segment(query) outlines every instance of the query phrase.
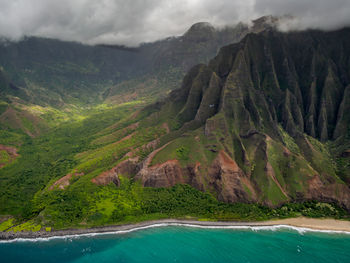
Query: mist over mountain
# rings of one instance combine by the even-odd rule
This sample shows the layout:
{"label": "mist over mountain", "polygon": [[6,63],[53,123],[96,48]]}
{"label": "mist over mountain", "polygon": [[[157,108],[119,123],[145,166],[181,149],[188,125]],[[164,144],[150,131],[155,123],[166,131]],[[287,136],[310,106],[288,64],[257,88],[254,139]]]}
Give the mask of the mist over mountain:
{"label": "mist over mountain", "polygon": [[131,46],[136,46],[143,42],[152,42],[172,35],[176,36],[180,35],[191,25],[199,21],[206,21],[216,26],[234,25],[240,22],[248,23],[253,19],[267,15],[281,16],[286,15],[294,16],[294,20],[283,25],[284,30],[290,28],[296,30],[303,30],[308,28],[327,29],[334,29],[350,25],[349,13],[350,9],[349,0],[310,0],[306,1],[296,0],[281,1],[275,0],[250,0],[246,1],[232,0],[219,0],[214,2],[207,0],[198,1],[194,0],[167,0],[163,1],[149,0],[138,0],[130,2],[119,0],[105,0],[100,3],[90,0],[77,1],[63,0],[37,0],[33,1],[19,0],[12,1],[0,0],[0,36],[18,40],[25,36],[33,36],[54,38],[62,40],[76,41],[91,44],[115,44]]}

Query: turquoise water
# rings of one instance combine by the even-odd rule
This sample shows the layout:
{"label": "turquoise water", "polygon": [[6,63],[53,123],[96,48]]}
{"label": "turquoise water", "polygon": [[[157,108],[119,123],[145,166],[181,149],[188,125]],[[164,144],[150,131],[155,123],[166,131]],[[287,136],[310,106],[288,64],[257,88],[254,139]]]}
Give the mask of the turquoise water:
{"label": "turquoise water", "polygon": [[276,231],[268,230],[253,231],[249,229],[244,230],[226,229],[206,229],[177,226],[161,227],[144,229],[127,233],[74,238],[54,239],[47,241],[26,242],[20,241],[9,243],[0,243],[0,262],[95,262],[150,262],[154,263],[161,262],[248,262],[252,263],[257,262],[261,263],[266,262],[315,262],[319,263],[326,262],[350,262],[350,234],[332,234],[312,232],[299,233],[298,231],[285,229]]}

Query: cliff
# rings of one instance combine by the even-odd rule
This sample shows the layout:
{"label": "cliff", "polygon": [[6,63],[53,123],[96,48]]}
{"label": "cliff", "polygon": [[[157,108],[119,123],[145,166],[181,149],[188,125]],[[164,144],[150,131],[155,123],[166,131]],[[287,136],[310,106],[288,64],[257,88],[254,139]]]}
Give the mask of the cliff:
{"label": "cliff", "polygon": [[[156,105],[158,111],[149,117],[148,121],[159,122],[163,120],[162,115],[166,113],[171,130],[170,134],[164,136],[161,141],[169,144],[154,156],[151,165],[142,168],[136,177],[146,186],[161,187],[171,186],[177,183],[187,183],[201,190],[210,191],[221,200],[228,202],[259,202],[272,206],[291,201],[299,201],[312,199],[330,202],[336,202],[350,210],[349,166],[345,166],[341,174],[334,161],[340,156],[348,163],[350,159],[345,154],[347,149],[340,150],[339,145],[349,145],[349,117],[348,113],[350,80],[350,29],[331,32],[309,31],[302,32],[280,33],[273,30],[266,30],[259,34],[249,34],[241,42],[223,47],[215,58],[210,61],[208,65],[198,65],[191,69],[184,79],[181,89],[173,91],[167,100]],[[187,149],[185,157],[178,154],[181,147]]]}

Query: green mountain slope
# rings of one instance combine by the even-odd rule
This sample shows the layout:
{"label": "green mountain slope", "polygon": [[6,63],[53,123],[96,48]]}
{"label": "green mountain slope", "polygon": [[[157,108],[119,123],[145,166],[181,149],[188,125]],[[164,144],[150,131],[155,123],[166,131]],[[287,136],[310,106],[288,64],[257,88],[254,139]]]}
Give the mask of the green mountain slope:
{"label": "green mountain slope", "polygon": [[[161,106],[160,116],[171,108],[169,117],[175,124],[172,133],[162,140],[171,142],[154,156],[150,166],[144,167],[137,175],[144,184],[151,186],[168,186],[180,182],[186,182],[200,189],[208,190],[224,201],[262,202],[268,205],[277,205],[288,201],[313,199],[337,202],[350,209],[348,180],[349,172],[349,159],[344,158],[342,153],[349,145],[349,119],[344,114],[343,108],[349,98],[349,43],[350,29],[346,29],[327,33],[315,31],[285,34],[269,31],[259,35],[249,34],[241,43],[223,47],[217,57],[207,65],[200,65],[191,70],[185,78],[181,89],[173,92],[170,99]],[[153,166],[165,165],[167,160],[180,159],[180,162],[166,164],[172,169],[179,172],[181,176],[160,171],[158,176],[162,183],[158,184]],[[181,147],[187,148],[185,157],[176,155]],[[336,162],[342,163],[341,173]]]}
{"label": "green mountain slope", "polygon": [[171,90],[178,86],[187,68],[197,63],[205,61],[216,53],[217,49],[224,44],[237,41],[248,31],[248,27],[240,26],[221,30],[213,29],[212,38],[203,39],[199,36],[205,34],[205,27],[193,33],[191,28],[184,36],[171,38],[153,43],[144,44],[137,48],[101,45],[95,46],[89,46],[78,43],[33,37],[27,37],[18,42],[10,42],[2,40],[0,44],[0,144],[8,146],[14,145],[19,146],[26,136],[35,137],[64,122],[84,119],[92,114],[106,110],[124,103],[141,103],[153,101],[164,96]]}
{"label": "green mountain slope", "polygon": [[[42,127],[51,127],[67,120],[81,118],[90,114],[92,109],[99,111],[103,108],[130,102],[152,101],[165,96],[173,89],[178,87],[187,69],[200,62],[206,62],[215,55],[219,47],[226,44],[238,41],[248,32],[254,29],[242,24],[224,29],[215,29],[211,25],[203,23],[194,24],[183,36],[169,38],[152,43],[146,43],[136,48],[103,45],[89,46],[78,43],[33,37],[27,37],[18,42],[10,42],[2,40],[0,44],[0,102],[4,105],[9,105],[10,111],[0,118],[0,129],[34,136],[39,134]],[[211,30],[211,36],[207,36],[207,30]],[[22,123],[21,119],[25,120],[26,126]],[[28,126],[35,127],[28,130]]]}
{"label": "green mountain slope", "polygon": [[187,69],[200,62],[206,62],[215,55],[219,47],[226,44],[238,41],[249,32],[260,30],[271,25],[263,20],[259,22],[260,28],[250,27],[242,24],[222,29],[217,29],[206,23],[198,23],[194,25],[182,36],[174,37],[151,43],[146,43],[137,48],[103,45],[89,46],[78,43],[33,37],[27,37],[18,42],[10,42],[2,40],[0,44],[0,101],[1,105],[0,118],[0,133],[16,138],[0,140],[0,144],[10,145],[11,140],[16,140],[18,145],[21,137],[28,136],[34,137],[64,122],[83,119],[90,115],[124,103],[148,103],[165,96],[173,89],[178,87]]}
{"label": "green mountain slope", "polygon": [[[285,217],[297,215],[347,217],[350,206],[349,180],[350,176],[350,141],[348,108],[350,76],[350,28],[331,32],[312,31],[283,33],[268,30],[258,34],[248,34],[241,42],[221,48],[217,56],[206,65],[200,64],[191,68],[184,78],[180,89],[172,91],[168,97],[154,104],[143,107],[143,103],[125,104],[97,113],[80,120],[68,122],[35,138],[26,136],[16,160],[0,169],[0,214],[5,215],[16,215],[19,220],[31,220],[13,230],[34,228],[39,225],[57,228],[78,227],[128,222],[167,217],[190,217],[229,220],[259,220],[276,217]],[[205,25],[207,31],[212,32],[211,28]]]}

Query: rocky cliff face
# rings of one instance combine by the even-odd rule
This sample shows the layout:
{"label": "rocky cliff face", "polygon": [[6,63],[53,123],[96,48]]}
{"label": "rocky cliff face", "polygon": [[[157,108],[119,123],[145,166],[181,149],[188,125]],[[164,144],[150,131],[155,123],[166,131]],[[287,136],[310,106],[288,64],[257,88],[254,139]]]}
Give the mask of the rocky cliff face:
{"label": "rocky cliff face", "polygon": [[[188,183],[201,190],[210,191],[221,200],[228,202],[259,202],[273,206],[285,202],[312,199],[339,203],[350,210],[350,191],[347,183],[348,167],[341,174],[334,162],[340,145],[349,145],[349,129],[350,121],[348,112],[350,80],[350,28],[332,32],[306,31],[285,34],[270,30],[257,34],[249,34],[240,43],[223,47],[215,58],[207,65],[198,65],[191,69],[183,81],[182,88],[173,92],[167,100],[161,104],[157,104],[158,112],[148,118],[160,121],[162,112],[166,112],[174,124],[169,134],[160,140],[169,143],[153,156],[149,166],[143,167],[137,176],[145,186],[162,187],[172,186],[176,183]],[[188,147],[188,154],[174,160],[174,155],[179,151],[180,147]],[[342,161],[350,162],[345,156]],[[334,150],[331,156],[330,149]]]}
{"label": "rocky cliff face", "polygon": [[[221,106],[216,112],[223,111],[227,113],[233,110],[233,104],[241,108],[243,112],[248,118],[244,125],[239,125],[240,132],[246,133],[250,129],[259,126],[268,126],[272,125],[271,121],[275,120],[283,125],[284,129],[291,135],[304,132],[323,141],[330,139],[335,139],[346,133],[345,128],[348,119],[345,118],[343,109],[348,99],[349,71],[349,29],[330,33],[312,32],[284,34],[268,31],[260,35],[252,34],[246,37],[241,43],[223,48],[217,57],[211,61],[208,67],[202,70],[211,70],[214,77],[218,76],[222,80],[223,95],[220,99]],[[205,98],[206,93],[212,93],[204,88],[201,92]],[[265,112],[258,112],[261,108]],[[235,119],[241,119],[234,115]]]}

